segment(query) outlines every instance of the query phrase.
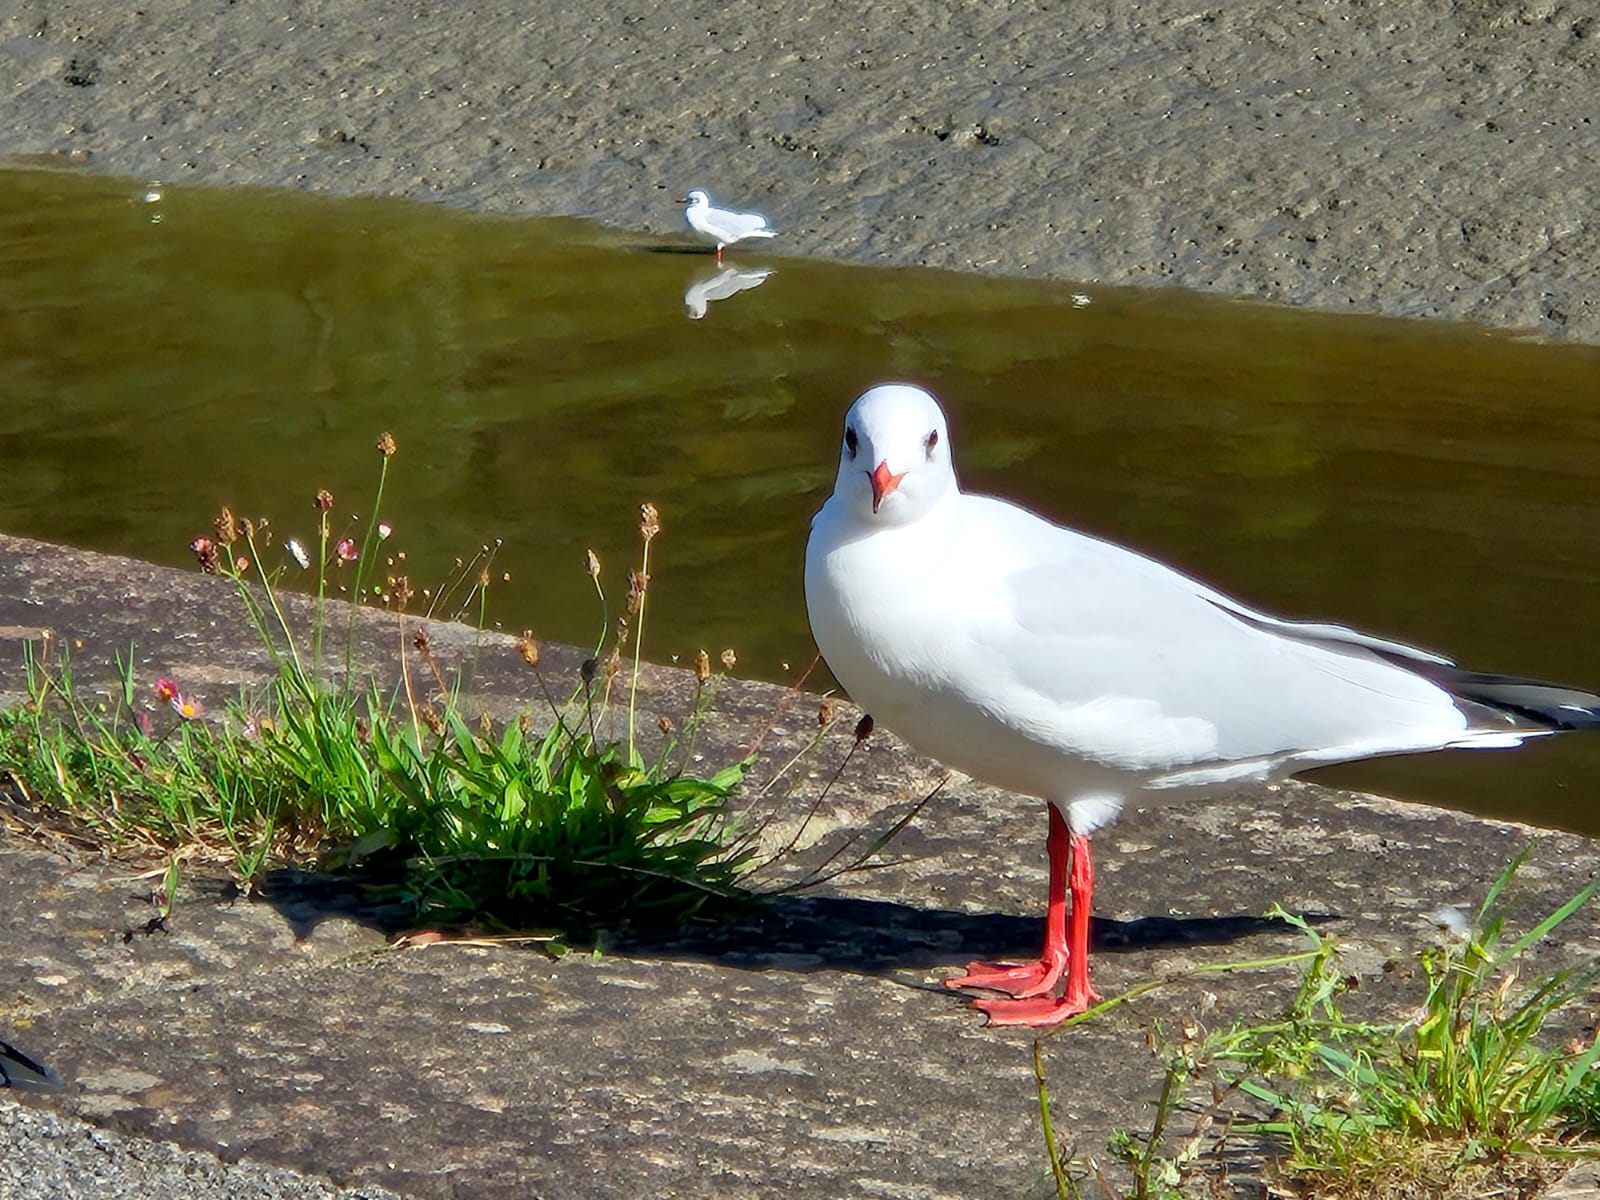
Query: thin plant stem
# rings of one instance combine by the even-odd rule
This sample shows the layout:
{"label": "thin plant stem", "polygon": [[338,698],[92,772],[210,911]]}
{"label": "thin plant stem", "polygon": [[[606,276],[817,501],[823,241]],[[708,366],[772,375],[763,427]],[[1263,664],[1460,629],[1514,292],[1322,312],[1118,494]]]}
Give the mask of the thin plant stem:
{"label": "thin plant stem", "polygon": [[344,669],[347,682],[352,676],[352,669],[356,621],[359,613],[367,571],[379,534],[380,515],[389,464],[389,455],[383,454],[380,458],[380,469],[371,511],[357,563],[352,595],[355,602],[351,606],[347,625]]}
{"label": "thin plant stem", "polygon": [[321,507],[319,495],[318,531],[319,541],[317,589],[313,627],[313,642],[312,657],[314,678],[320,685],[322,678],[322,659],[323,621],[325,608],[328,561],[329,519],[327,510]]}
{"label": "thin plant stem", "polygon": [[262,581],[269,605],[283,634],[290,661],[293,667],[292,674],[296,687],[309,699],[313,691],[310,681],[306,678],[292,631],[280,604],[275,589],[267,575],[252,534],[246,541],[251,550],[253,562]]}
{"label": "thin plant stem", "polygon": [[628,749],[630,764],[636,760],[635,712],[647,606],[648,602],[651,540],[648,536],[644,538],[641,560],[641,577],[637,618],[633,635],[634,651],[628,708]]}
{"label": "thin plant stem", "polygon": [[1053,1128],[1047,1081],[1043,1061],[1041,1040],[1035,1039],[1032,1049],[1032,1058],[1041,1123],[1052,1175],[1059,1200],[1072,1200],[1069,1190],[1070,1181],[1060,1154],[1059,1147]]}

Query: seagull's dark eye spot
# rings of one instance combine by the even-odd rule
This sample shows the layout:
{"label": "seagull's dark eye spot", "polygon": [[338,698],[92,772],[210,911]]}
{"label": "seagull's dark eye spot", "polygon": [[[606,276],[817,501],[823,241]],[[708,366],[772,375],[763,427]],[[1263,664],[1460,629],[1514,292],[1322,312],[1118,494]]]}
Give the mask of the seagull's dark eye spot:
{"label": "seagull's dark eye spot", "polygon": [[858,435],[852,426],[846,430],[845,439],[845,444],[850,458],[855,459],[858,449]]}
{"label": "seagull's dark eye spot", "polygon": [[930,462],[933,459],[936,446],[938,445],[939,437],[938,431],[935,429],[928,434],[925,440],[925,445],[927,457]]}

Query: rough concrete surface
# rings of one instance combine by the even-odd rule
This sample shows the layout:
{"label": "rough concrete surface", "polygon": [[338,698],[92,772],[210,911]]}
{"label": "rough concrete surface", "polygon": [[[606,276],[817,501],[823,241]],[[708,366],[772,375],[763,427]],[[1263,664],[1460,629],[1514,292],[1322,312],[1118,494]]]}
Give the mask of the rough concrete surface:
{"label": "rough concrete surface", "polygon": [[[888,851],[888,864],[785,899],[732,927],[706,927],[667,939],[620,935],[603,953],[551,960],[535,950],[451,944],[391,949],[392,915],[321,881],[275,876],[265,901],[247,902],[198,883],[185,891],[165,931],[146,933],[151,883],[131,867],[18,837],[0,842],[0,1032],[73,1082],[64,1095],[27,1097],[30,1115],[45,1111],[194,1151],[310,1173],[295,1196],[334,1184],[427,1197],[1022,1196],[1037,1188],[1044,1168],[1027,1032],[990,1030],[938,980],[971,957],[1035,951],[1043,883],[1043,816],[1033,803],[958,780],[938,795]],[[1097,981],[1107,994],[1201,961],[1292,950],[1296,937],[1258,918],[1273,903],[1329,916],[1370,1003],[1391,1006],[1416,995],[1408,958],[1441,902],[1474,903],[1511,852],[1534,843],[1513,919],[1555,906],[1600,866],[1589,841],[1299,784],[1203,805],[1134,812],[1101,837]],[[169,673],[219,701],[263,671],[228,584],[212,578],[0,536],[0,693],[18,691],[21,643],[49,629],[89,681],[133,638],[140,680]],[[1145,1129],[1159,1074],[1144,1041],[1152,1022],[1223,1021],[1280,1006],[1293,980],[1281,972],[1177,986],[1046,1044],[1059,1123],[1080,1154],[1101,1159],[1111,1128]],[[790,877],[853,833],[879,831],[943,774],[876,732],[821,805],[818,840],[772,878]],[[702,746],[711,761],[734,755],[764,729],[763,763],[783,764],[816,728],[815,699],[754,682],[724,691]],[[528,702],[528,674],[508,638],[438,624],[432,647],[446,666],[474,664],[468,708],[505,714]],[[783,840],[851,739],[849,716],[838,719],[770,837]],[[681,716],[693,682],[682,672],[651,668],[642,682],[646,711]],[[1587,912],[1535,955],[1541,966],[1600,950],[1600,928]],[[361,652],[381,670],[393,670],[394,617],[366,615]],[[0,1110],[0,1119],[69,1149],[102,1135]],[[550,647],[544,661],[556,679],[576,673],[578,653]]]}
{"label": "rough concrete surface", "polygon": [[1592,202],[1600,186],[1600,20],[1590,0],[1249,1],[1208,7],[1190,0],[1119,0],[1106,4],[795,0],[778,5],[705,0],[643,0],[600,7],[521,0],[421,3],[410,0],[314,0],[282,6],[185,0],[133,6],[95,0],[12,0],[0,16],[0,86],[6,90],[0,152],[173,182],[249,183],[411,196],[500,211],[584,216],[638,230],[682,230],[676,198],[691,186],[768,213],[784,235],[763,251],[1116,282],[1161,282],[1338,309],[1462,318],[1595,341],[1600,331],[1592,284],[1600,243]]}

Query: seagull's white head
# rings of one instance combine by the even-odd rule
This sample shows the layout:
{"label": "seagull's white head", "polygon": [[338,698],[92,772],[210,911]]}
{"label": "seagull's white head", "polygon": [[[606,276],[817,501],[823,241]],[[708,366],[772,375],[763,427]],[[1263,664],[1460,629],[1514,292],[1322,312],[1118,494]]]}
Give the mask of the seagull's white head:
{"label": "seagull's white head", "polygon": [[706,208],[710,206],[710,200],[708,194],[704,190],[696,189],[688,192],[686,196],[680,201],[692,209]]}
{"label": "seagull's white head", "polygon": [[873,387],[858,398],[847,413],[834,498],[856,517],[869,523],[897,526],[917,521],[957,487],[951,458],[945,415],[934,397],[922,388],[906,384],[884,384]]}

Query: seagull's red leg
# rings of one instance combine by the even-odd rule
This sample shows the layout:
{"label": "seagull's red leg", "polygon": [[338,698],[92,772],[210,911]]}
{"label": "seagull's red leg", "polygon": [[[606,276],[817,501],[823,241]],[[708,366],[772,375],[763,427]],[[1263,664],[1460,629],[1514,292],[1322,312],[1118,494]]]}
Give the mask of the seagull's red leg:
{"label": "seagull's red leg", "polygon": [[944,980],[945,986],[952,988],[975,988],[1002,992],[1018,999],[1045,995],[1055,987],[1069,963],[1066,927],[1069,846],[1070,836],[1065,820],[1054,804],[1049,804],[1049,832],[1047,838],[1049,877],[1045,940],[1040,960],[1036,963],[1016,964],[971,962],[965,975]]}
{"label": "seagull's red leg", "polygon": [[716,256],[715,261],[719,266],[722,262],[723,246],[719,243],[716,248]]}
{"label": "seagull's red leg", "polygon": [[1088,966],[1088,937],[1094,879],[1094,871],[1088,835],[1074,834],[1071,839],[1072,862],[1070,880],[1072,903],[1069,972],[1063,1002],[1075,1012],[1082,1011],[1102,997],[1090,985]]}
{"label": "seagull's red leg", "polygon": [[1072,834],[1070,838],[1071,861],[1070,880],[1072,903],[1070,936],[1067,952],[1067,980],[1064,995],[1058,999],[1040,995],[1008,1000],[978,1000],[973,1005],[988,1016],[989,1024],[1047,1027],[1085,1011],[1100,998],[1090,984],[1088,972],[1088,932],[1094,875],[1089,839],[1086,835]]}

